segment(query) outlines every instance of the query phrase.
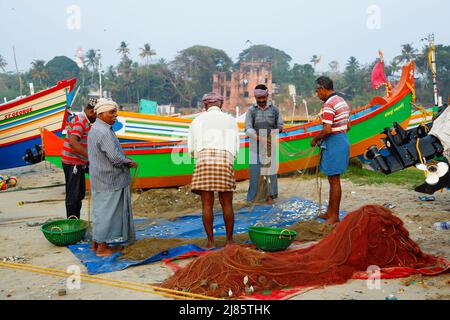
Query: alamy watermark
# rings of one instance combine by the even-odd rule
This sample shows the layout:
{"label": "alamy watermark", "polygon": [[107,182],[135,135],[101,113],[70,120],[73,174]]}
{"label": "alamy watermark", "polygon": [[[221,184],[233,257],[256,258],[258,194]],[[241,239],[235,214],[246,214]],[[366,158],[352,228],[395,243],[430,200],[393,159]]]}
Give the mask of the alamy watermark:
{"label": "alamy watermark", "polygon": [[375,265],[370,265],[367,269],[368,278],[366,283],[369,290],[381,290],[381,274],[380,267]]}
{"label": "alamy watermark", "polygon": [[80,30],[81,28],[81,8],[77,5],[71,5],[67,7],[66,12],[68,16],[66,20],[66,25],[69,30]]}
{"label": "alamy watermark", "polygon": [[75,265],[70,265],[65,272],[73,274],[67,278],[66,283],[66,288],[69,290],[77,290],[81,289],[81,270],[79,266]]}
{"label": "alamy watermark", "polygon": [[369,30],[377,30],[381,29],[382,13],[381,7],[377,5],[372,5],[367,8],[366,12],[368,16],[367,18],[366,25]]}

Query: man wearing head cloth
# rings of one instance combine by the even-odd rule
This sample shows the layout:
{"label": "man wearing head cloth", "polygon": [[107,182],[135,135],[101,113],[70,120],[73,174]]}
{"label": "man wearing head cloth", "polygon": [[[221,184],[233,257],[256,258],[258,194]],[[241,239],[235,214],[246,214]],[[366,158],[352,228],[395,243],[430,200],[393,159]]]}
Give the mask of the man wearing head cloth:
{"label": "man wearing head cloth", "polygon": [[97,103],[94,109],[97,115],[97,120],[91,128],[88,138],[88,152],[90,163],[90,177],[93,211],[93,241],[91,249],[96,251],[97,256],[109,256],[115,252],[107,244],[116,241],[121,241],[131,243],[135,241],[135,234],[132,211],[130,185],[131,181],[130,168],[136,168],[137,164],[133,160],[126,158],[112,127],[116,120],[118,107],[114,101],[101,98]]}
{"label": "man wearing head cloth", "polygon": [[66,213],[67,217],[73,216],[80,218],[82,202],[85,196],[85,173],[87,173],[88,162],[87,139],[91,126],[96,120],[96,114],[94,110],[95,103],[91,99],[85,107],[83,112],[75,115],[68,123],[67,132],[61,153],[61,158],[65,179],[65,199]]}
{"label": "man wearing head cloth", "polygon": [[277,180],[278,164],[275,152],[273,152],[275,144],[270,143],[273,140],[278,139],[278,135],[283,129],[283,122],[279,110],[272,102],[268,100],[269,94],[268,88],[263,84],[255,87],[254,94],[257,103],[250,106],[246,114],[245,121],[245,129],[247,134],[250,138],[250,181],[247,196],[247,201],[252,202],[259,201],[256,196],[260,193],[261,184],[260,182],[262,178],[266,179],[267,187],[267,193],[264,200],[269,204],[274,204],[274,199],[278,197],[278,185]]}
{"label": "man wearing head cloth", "polygon": [[226,244],[233,243],[234,214],[232,201],[233,199],[233,193],[236,187],[235,179],[234,162],[236,156],[239,150],[240,139],[239,138],[239,131],[236,119],[230,115],[222,112],[223,96],[213,93],[204,94],[202,101],[206,110],[204,113],[194,119],[190,125],[188,137],[188,149],[190,154],[196,158],[196,164],[192,179],[192,184],[191,188],[193,192],[201,196],[203,217],[203,224],[207,235],[208,245],[209,248],[215,247],[213,231],[213,220],[214,192],[218,192],[220,203],[222,207],[226,231]]}

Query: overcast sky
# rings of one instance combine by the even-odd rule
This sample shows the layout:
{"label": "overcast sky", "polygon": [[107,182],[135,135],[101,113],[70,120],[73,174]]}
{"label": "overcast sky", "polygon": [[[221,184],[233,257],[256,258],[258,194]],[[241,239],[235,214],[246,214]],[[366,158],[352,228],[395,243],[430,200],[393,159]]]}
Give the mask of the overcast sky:
{"label": "overcast sky", "polygon": [[413,43],[415,47],[422,48],[424,43],[419,41],[433,31],[436,35],[436,43],[450,45],[450,0],[412,0],[408,1],[390,0],[344,0],[338,1],[294,0],[149,0],[145,1],[129,0],[122,1],[104,0],[41,0],[37,1],[15,0],[0,0],[0,53],[8,63],[7,70],[14,71],[12,47],[15,46],[19,70],[27,70],[34,59],[43,59],[47,61],[58,55],[65,55],[74,59],[77,48],[90,49],[102,49],[103,65],[117,64],[120,58],[115,50],[123,39],[129,44],[132,59],[140,62],[139,49],[148,41],[157,52],[156,58],[173,59],[179,51],[196,44],[209,46],[224,50],[235,61],[240,52],[249,46],[247,40],[254,44],[266,44],[282,50],[289,54],[295,63],[308,63],[313,53],[323,57],[317,69],[328,70],[329,61],[337,60],[343,68],[348,57],[354,56],[363,63],[373,61],[377,56],[378,49],[382,49],[387,61],[400,53],[400,44]]}

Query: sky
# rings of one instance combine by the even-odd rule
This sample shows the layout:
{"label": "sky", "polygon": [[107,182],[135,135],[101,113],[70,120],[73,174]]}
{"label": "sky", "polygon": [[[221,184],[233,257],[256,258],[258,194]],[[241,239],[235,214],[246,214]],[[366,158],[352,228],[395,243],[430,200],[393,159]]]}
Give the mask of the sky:
{"label": "sky", "polygon": [[450,1],[446,0],[369,0],[306,1],[302,0],[181,0],[145,1],[129,0],[123,1],[107,0],[0,0],[0,53],[8,63],[6,71],[14,71],[13,45],[15,49],[19,71],[28,70],[32,61],[36,59],[50,60],[55,56],[64,55],[74,59],[77,48],[102,50],[102,66],[116,65],[121,58],[116,51],[122,41],[127,41],[131,52],[130,57],[140,63],[139,49],[148,42],[156,52],[155,60],[162,58],[170,61],[182,50],[194,45],[205,45],[224,50],[235,62],[240,52],[253,44],[265,44],[287,52],[292,58],[292,63],[306,64],[314,54],[323,57],[317,68],[320,72],[328,70],[328,63],[334,60],[339,61],[342,70],[349,56],[354,56],[362,63],[369,63],[377,58],[379,48],[383,51],[385,59],[389,61],[401,52],[401,44],[410,43],[421,49],[425,44],[422,40],[430,33],[435,33],[437,44],[450,45]]}

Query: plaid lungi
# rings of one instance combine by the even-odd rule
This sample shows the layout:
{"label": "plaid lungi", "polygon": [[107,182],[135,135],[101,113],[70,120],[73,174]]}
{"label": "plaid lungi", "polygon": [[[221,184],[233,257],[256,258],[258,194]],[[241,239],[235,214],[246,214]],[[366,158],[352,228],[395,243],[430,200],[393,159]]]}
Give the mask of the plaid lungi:
{"label": "plaid lungi", "polygon": [[223,192],[234,191],[236,187],[234,165],[234,156],[229,152],[225,150],[208,149],[204,149],[197,154],[196,159],[196,164],[192,179],[191,191],[198,194],[198,191],[212,191]]}

